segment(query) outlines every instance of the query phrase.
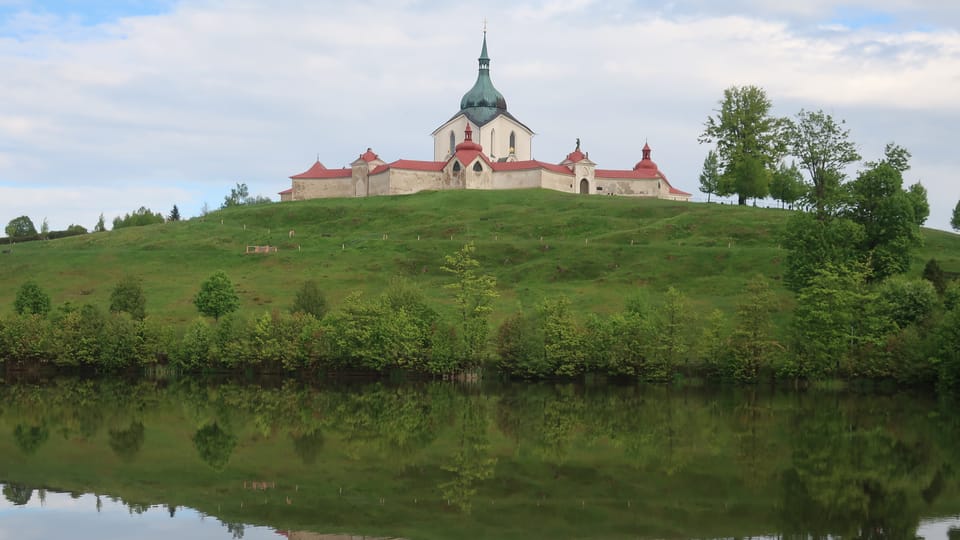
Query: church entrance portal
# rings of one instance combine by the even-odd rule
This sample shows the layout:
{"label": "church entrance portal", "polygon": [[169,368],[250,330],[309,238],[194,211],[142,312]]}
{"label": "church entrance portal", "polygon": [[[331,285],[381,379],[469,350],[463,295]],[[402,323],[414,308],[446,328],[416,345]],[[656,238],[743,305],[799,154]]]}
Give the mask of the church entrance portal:
{"label": "church entrance portal", "polygon": [[584,179],[581,180],[579,188],[579,193],[582,194],[589,194],[589,184],[588,180],[584,178]]}

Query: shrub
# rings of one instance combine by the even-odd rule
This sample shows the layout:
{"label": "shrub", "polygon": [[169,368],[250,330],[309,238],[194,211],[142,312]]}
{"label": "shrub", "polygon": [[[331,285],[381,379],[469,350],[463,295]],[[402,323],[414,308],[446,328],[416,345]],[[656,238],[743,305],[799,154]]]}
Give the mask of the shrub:
{"label": "shrub", "polygon": [[19,314],[34,314],[44,316],[50,311],[51,307],[50,297],[42,290],[36,282],[31,280],[24,283],[17,292],[14,304],[15,311]]}

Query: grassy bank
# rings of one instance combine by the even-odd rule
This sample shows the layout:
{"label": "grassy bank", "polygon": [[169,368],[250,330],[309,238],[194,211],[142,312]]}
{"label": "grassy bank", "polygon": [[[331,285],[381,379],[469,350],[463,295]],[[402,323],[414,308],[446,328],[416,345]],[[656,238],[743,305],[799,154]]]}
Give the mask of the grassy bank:
{"label": "grassy bank", "polygon": [[[149,317],[171,323],[183,323],[197,316],[192,300],[201,282],[216,270],[225,270],[240,290],[242,315],[258,315],[267,310],[288,308],[299,285],[308,278],[318,279],[335,309],[350,291],[381,292],[393,276],[402,276],[419,286],[441,311],[450,305],[449,292],[441,288],[451,277],[440,269],[444,256],[473,240],[484,271],[497,276],[501,296],[495,306],[495,323],[520,306],[532,307],[544,298],[567,295],[576,310],[607,313],[621,309],[627,297],[641,291],[657,299],[669,285],[680,289],[705,313],[716,306],[730,313],[747,281],[758,272],[770,278],[783,310],[791,308],[791,296],[780,284],[784,254],[778,241],[789,212],[781,210],[608,197],[580,197],[543,190],[491,192],[473,191],[432,192],[409,196],[307,201],[238,208],[214,212],[204,218],[13,246],[0,265],[0,306],[11,306],[18,286],[31,277],[51,294],[54,305],[67,302],[108,307],[110,288],[127,273],[143,278]],[[919,274],[925,260],[935,256],[947,271],[960,272],[960,236],[937,231],[924,231],[926,245],[915,254],[914,273]],[[278,246],[278,252],[266,255],[245,255],[246,245]]]}

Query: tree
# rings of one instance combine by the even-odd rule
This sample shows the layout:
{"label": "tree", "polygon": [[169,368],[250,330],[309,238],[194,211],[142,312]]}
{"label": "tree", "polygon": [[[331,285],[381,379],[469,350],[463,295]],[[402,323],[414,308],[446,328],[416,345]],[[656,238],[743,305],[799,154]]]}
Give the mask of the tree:
{"label": "tree", "polygon": [[48,221],[46,217],[44,217],[41,226],[40,234],[42,239],[47,239],[50,232]]}
{"label": "tree", "polygon": [[174,204],[172,209],[168,217],[168,221],[174,222],[181,220],[180,212],[176,204]]}
{"label": "tree", "polygon": [[737,323],[730,340],[731,346],[731,361],[728,367],[728,374],[733,380],[743,383],[752,383],[757,382],[761,369],[769,363],[769,358],[775,345],[772,339],[772,325],[771,316],[776,307],[776,300],[765,278],[761,275],[757,275],[749,283],[746,289],[747,295],[737,307]]}
{"label": "tree", "polygon": [[232,312],[239,308],[239,299],[229,278],[223,271],[217,271],[201,284],[201,288],[193,301],[201,314],[214,317],[216,321],[222,316]]}
{"label": "tree", "polygon": [[716,143],[717,153],[722,174],[719,194],[738,194],[738,204],[745,205],[748,198],[766,196],[770,176],[759,171],[769,171],[780,159],[784,150],[781,134],[783,121],[770,116],[771,103],[763,89],[755,86],[733,87],[726,89],[716,117],[709,117],[705,124],[705,129],[699,138],[700,143]]}
{"label": "tree", "polygon": [[820,220],[815,215],[807,213],[795,213],[787,222],[783,239],[783,245],[788,251],[785,262],[784,281],[788,288],[796,292],[807,286],[814,275],[822,268],[829,265],[845,267],[855,263],[863,262],[865,256],[861,251],[866,236],[863,226],[849,219],[837,217]]}
{"label": "tree", "polygon": [[776,171],[772,174],[772,178],[770,184],[770,195],[773,199],[781,202],[781,207],[788,205],[792,208],[794,203],[798,201],[804,194],[806,190],[801,172],[794,162],[788,167],[785,163],[781,162]]}
{"label": "tree", "polygon": [[960,202],[959,200],[952,213],[950,224],[953,229],[960,231]]}
{"label": "tree", "polygon": [[111,293],[110,300],[110,311],[115,312],[125,312],[131,315],[134,319],[143,320],[145,317],[145,310],[146,300],[142,286],[141,280],[132,276],[127,276],[117,283]]}
{"label": "tree", "polygon": [[496,278],[488,275],[478,275],[476,270],[480,264],[473,256],[475,247],[472,241],[452,255],[445,256],[445,264],[441,269],[454,275],[456,282],[444,286],[454,291],[454,300],[460,312],[460,321],[465,348],[464,353],[468,358],[475,358],[480,352],[486,340],[488,332],[488,317],[492,309],[490,305],[498,295],[496,288]]}
{"label": "tree", "polygon": [[11,220],[4,230],[8,238],[19,238],[37,235],[37,231],[31,219],[27,216],[21,216]]}
{"label": "tree", "polygon": [[796,120],[788,123],[785,132],[785,136],[789,152],[799,160],[801,168],[805,169],[810,176],[812,187],[808,194],[809,203],[821,218],[835,209],[846,166],[861,159],[854,144],[849,139],[849,130],[842,130],[843,120],[838,124],[832,117],[821,110],[814,112],[802,110],[796,115]]}
{"label": "tree", "polygon": [[236,436],[223,430],[215,421],[197,430],[192,438],[195,447],[201,459],[216,471],[222,471],[229,461],[230,457],[237,442]]}
{"label": "tree", "polygon": [[297,291],[291,311],[292,313],[300,312],[312,315],[318,319],[322,319],[328,310],[327,301],[325,296],[315,280],[310,279],[304,282],[300,289]]}
{"label": "tree", "polygon": [[106,232],[104,215],[101,213],[95,226],[93,230],[95,232]]}
{"label": "tree", "polygon": [[51,307],[50,297],[41,289],[37,283],[31,280],[24,283],[17,292],[14,304],[15,311],[20,315],[29,314],[45,315],[50,311]]}
{"label": "tree", "polygon": [[851,182],[850,189],[852,205],[847,212],[850,218],[864,227],[865,237],[860,250],[869,256],[873,272],[871,278],[878,280],[897,273],[905,272],[909,267],[911,249],[921,243],[922,239],[916,217],[915,199],[907,192],[902,189],[902,174],[898,169],[886,162],[881,162],[874,167],[860,173],[855,181]]}
{"label": "tree", "polygon": [[249,191],[247,185],[244,183],[237,183],[235,188],[231,188],[229,195],[225,196],[224,201],[221,206],[222,209],[245,204],[247,199],[249,198]]}
{"label": "tree", "polygon": [[922,226],[926,221],[929,216],[930,210],[927,191],[919,182],[910,186],[907,190],[907,195],[913,208],[914,216],[914,221],[918,227]]}
{"label": "tree", "polygon": [[716,153],[712,150],[708,152],[703,164],[703,169],[699,177],[700,185],[699,191],[707,194],[708,198],[707,202],[710,202],[711,195],[718,192],[720,177],[719,165]]}
{"label": "tree", "polygon": [[127,227],[151,225],[164,222],[164,218],[162,214],[158,212],[153,212],[148,208],[141,206],[140,208],[131,213],[125,214],[122,218],[118,217],[113,220],[113,230]]}

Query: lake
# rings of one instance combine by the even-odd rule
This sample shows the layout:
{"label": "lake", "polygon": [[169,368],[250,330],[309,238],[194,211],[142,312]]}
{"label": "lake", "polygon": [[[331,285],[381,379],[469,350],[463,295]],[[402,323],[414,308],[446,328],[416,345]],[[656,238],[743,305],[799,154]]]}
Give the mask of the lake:
{"label": "lake", "polygon": [[308,385],[291,379],[250,382],[206,380],[131,381],[64,378],[37,383],[0,384],[0,538],[256,538],[331,539],[358,537],[426,539],[513,538],[771,538],[960,539],[960,416],[954,401],[921,393],[859,393],[847,390],[801,392],[766,388],[714,388],[587,384],[479,384],[337,380]]}

